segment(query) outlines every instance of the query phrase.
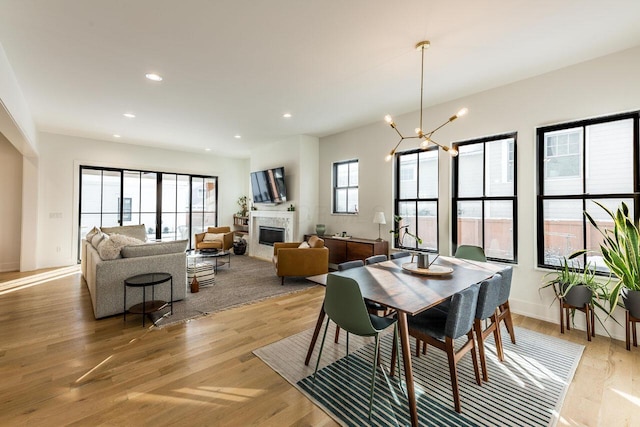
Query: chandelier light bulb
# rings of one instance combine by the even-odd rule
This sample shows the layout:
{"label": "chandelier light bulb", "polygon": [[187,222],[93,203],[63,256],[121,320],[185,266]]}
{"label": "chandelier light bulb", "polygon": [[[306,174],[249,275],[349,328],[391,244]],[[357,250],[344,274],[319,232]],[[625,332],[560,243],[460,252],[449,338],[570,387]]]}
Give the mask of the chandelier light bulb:
{"label": "chandelier light bulb", "polygon": [[451,157],[456,157],[458,156],[458,152],[455,148],[451,148],[447,150]]}
{"label": "chandelier light bulb", "polygon": [[395,151],[391,151],[385,158],[385,161],[388,162],[393,158],[394,152]]}
{"label": "chandelier light bulb", "polygon": [[421,133],[421,129],[419,128],[415,128],[415,133],[418,135],[422,134]]}
{"label": "chandelier light bulb", "polygon": [[461,117],[467,114],[468,112],[468,108],[465,107],[458,111],[457,116],[457,117]]}
{"label": "chandelier light bulb", "polygon": [[422,141],[420,145],[422,149],[423,148],[427,148],[429,144],[429,139],[426,139]]}
{"label": "chandelier light bulb", "polygon": [[384,119],[385,121],[386,122],[390,124],[393,123],[393,120],[391,116],[389,115],[385,115]]}

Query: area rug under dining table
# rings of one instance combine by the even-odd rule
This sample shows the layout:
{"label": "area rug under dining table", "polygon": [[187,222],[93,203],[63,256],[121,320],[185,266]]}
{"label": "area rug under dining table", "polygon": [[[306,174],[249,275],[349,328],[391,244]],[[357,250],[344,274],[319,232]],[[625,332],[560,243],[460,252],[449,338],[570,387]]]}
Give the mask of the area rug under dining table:
{"label": "area rug under dining table", "polygon": [[[517,345],[511,343],[505,329],[503,335],[505,362],[501,363],[497,358],[492,338],[486,341],[489,381],[479,386],[475,383],[471,358],[468,354],[457,364],[462,406],[462,415],[454,411],[447,358],[443,351],[429,347],[426,355],[412,358],[418,413],[420,425],[491,426],[555,426],[567,390],[582,355],[584,346],[521,328],[516,328]],[[401,426],[410,425],[408,405],[403,389],[398,385],[397,374],[394,378],[378,373],[371,420],[368,419],[369,390],[373,344],[371,339],[350,336],[350,354],[345,358],[344,335],[342,330],[339,344],[333,343],[333,325],[327,337],[317,377],[313,381],[313,372],[320,343],[319,339],[309,366],[303,365],[313,330],[307,330],[254,351],[256,355],[342,425],[349,426],[373,425],[378,426]],[[393,334],[386,334],[381,341],[382,364],[388,372]]]}

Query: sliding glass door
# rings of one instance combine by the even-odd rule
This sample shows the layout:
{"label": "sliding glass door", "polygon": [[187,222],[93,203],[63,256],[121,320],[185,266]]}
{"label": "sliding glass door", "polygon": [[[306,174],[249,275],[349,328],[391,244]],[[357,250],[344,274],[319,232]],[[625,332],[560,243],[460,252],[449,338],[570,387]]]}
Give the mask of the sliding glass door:
{"label": "sliding glass door", "polygon": [[93,226],[102,227],[145,224],[148,240],[171,240],[190,239],[190,248],[194,233],[200,232],[209,226],[217,226],[217,177],[119,169],[81,166],[80,175],[79,245],[80,241]]}

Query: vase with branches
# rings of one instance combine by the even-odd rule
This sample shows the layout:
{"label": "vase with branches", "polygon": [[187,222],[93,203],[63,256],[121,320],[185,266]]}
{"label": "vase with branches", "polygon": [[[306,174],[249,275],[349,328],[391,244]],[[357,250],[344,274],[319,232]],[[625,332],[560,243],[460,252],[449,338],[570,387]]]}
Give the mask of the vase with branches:
{"label": "vase with branches", "polygon": [[418,236],[409,231],[410,224],[405,225],[401,225],[403,220],[402,216],[394,215],[394,222],[395,228],[389,231],[393,234],[394,238],[398,240],[398,244],[400,247],[404,247],[404,239],[407,235],[415,239],[418,245],[423,243],[422,239]]}

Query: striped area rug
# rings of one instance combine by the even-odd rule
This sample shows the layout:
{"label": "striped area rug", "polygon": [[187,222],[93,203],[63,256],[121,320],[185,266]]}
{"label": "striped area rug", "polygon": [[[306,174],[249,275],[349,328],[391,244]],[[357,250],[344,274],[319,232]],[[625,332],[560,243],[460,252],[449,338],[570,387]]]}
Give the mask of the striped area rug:
{"label": "striped area rug", "polygon": [[[516,328],[517,345],[512,345],[504,328],[503,337],[506,359],[503,364],[498,361],[492,339],[487,343],[489,381],[479,387],[475,382],[470,354],[465,355],[458,365],[458,371],[462,409],[462,414],[455,413],[449,377],[448,363],[444,351],[428,347],[427,356],[413,357],[414,378],[420,425],[431,426],[555,426],[564,397],[581,357],[584,346],[537,333],[523,328]],[[304,358],[312,331],[306,331],[253,352],[325,410],[342,425],[349,426],[373,425],[378,426],[401,426],[410,425],[404,385],[400,387],[396,378],[390,378],[378,370],[372,418],[368,420],[369,385],[373,347],[373,342],[361,340],[355,343],[356,350],[345,356],[343,331],[340,345],[335,345],[328,334],[322,365],[314,382],[312,375],[315,364],[316,352],[309,367],[304,367]],[[388,371],[392,337],[389,333],[382,340],[383,367]]]}

